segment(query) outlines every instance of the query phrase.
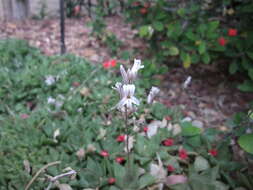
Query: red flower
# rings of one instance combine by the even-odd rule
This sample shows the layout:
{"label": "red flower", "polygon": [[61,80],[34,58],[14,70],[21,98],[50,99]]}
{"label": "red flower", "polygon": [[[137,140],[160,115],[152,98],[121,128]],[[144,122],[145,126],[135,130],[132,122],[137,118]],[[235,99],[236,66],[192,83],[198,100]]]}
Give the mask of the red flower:
{"label": "red flower", "polygon": [[106,69],[113,67],[115,67],[117,63],[117,61],[113,59],[114,60],[107,61],[103,63],[103,67]]}
{"label": "red flower", "polygon": [[29,115],[28,114],[22,114],[19,116],[23,119],[25,119],[29,118]]}
{"label": "red flower", "polygon": [[122,157],[117,157],[116,156],[115,161],[120,164],[124,162],[126,160]]}
{"label": "red flower", "polygon": [[145,14],[147,13],[147,9],[145,8],[141,8],[140,11],[140,13],[144,15]]}
{"label": "red flower", "polygon": [[148,131],[148,127],[144,127],[143,130],[146,134]]}
{"label": "red flower", "polygon": [[234,29],[232,28],[228,30],[228,36],[237,36],[237,29]]}
{"label": "red flower", "polygon": [[104,157],[109,157],[109,153],[106,151],[104,150],[100,152],[100,155]]}
{"label": "red flower", "polygon": [[227,42],[227,41],[224,37],[220,37],[218,40],[218,41],[221,46],[225,46]]}
{"label": "red flower", "polygon": [[182,149],[179,150],[179,155],[180,159],[184,160],[188,158],[188,154],[186,150]]}
{"label": "red flower", "polygon": [[118,141],[116,142],[124,142],[125,140],[125,135],[119,135],[116,140]]}
{"label": "red flower", "polygon": [[219,152],[215,149],[212,149],[208,151],[210,155],[216,157],[218,153]]}
{"label": "red flower", "polygon": [[175,169],[172,165],[168,165],[167,168],[167,169],[169,172],[173,172]]}
{"label": "red flower", "polygon": [[111,185],[115,183],[116,181],[116,179],[111,177],[111,178],[108,179],[108,183]]}
{"label": "red flower", "polygon": [[165,146],[173,146],[174,144],[174,140],[170,138],[165,140],[161,143]]}

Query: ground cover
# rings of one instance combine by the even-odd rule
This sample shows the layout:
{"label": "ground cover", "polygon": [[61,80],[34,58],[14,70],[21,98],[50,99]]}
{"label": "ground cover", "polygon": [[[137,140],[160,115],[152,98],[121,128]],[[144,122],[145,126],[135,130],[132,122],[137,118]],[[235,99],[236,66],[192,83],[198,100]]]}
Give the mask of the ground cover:
{"label": "ground cover", "polygon": [[[117,92],[110,88],[122,80],[118,71],[120,62],[111,61],[101,65],[91,64],[82,58],[71,55],[49,57],[40,53],[38,49],[29,47],[24,41],[9,40],[11,41],[1,41],[0,46],[1,61],[0,80],[1,89],[0,94],[1,105],[0,152],[0,189],[39,189],[46,188],[50,182],[50,176],[56,176],[62,173],[74,170],[77,174],[70,179],[66,177],[56,181],[54,185],[60,189],[163,189],[208,189],[250,188],[252,183],[247,162],[236,162],[230,146],[231,140],[227,134],[215,129],[204,129],[184,119],[184,115],[178,106],[169,108],[159,102],[149,105],[145,102],[147,94],[146,85],[145,75],[139,75],[140,79],[135,82],[136,88],[136,96],[141,102],[137,112],[129,117],[130,134],[125,131],[124,117],[113,108],[119,100]],[[126,144],[131,150],[130,162],[127,158]],[[126,133],[130,141],[126,143]],[[219,141],[222,136],[224,141]],[[47,168],[42,171],[43,166]],[[142,70],[145,71],[145,64]],[[125,65],[130,69],[130,65]],[[246,147],[247,151],[252,151]]]}

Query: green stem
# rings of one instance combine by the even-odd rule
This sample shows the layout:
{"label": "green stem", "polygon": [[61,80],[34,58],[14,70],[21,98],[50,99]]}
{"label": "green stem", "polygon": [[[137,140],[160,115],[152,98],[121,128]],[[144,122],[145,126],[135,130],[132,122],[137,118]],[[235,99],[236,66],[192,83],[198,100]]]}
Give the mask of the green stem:
{"label": "green stem", "polygon": [[126,142],[127,153],[128,163],[128,169],[130,169],[130,157],[129,142],[129,137],[130,133],[129,135],[128,123],[128,119],[127,108],[125,105],[125,129],[127,137]]}

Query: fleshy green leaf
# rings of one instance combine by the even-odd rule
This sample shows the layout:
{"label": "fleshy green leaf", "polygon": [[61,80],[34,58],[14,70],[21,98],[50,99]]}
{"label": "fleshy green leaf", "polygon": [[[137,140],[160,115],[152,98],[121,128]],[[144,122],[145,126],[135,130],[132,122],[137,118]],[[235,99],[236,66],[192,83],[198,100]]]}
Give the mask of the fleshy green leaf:
{"label": "fleshy green leaf", "polygon": [[253,144],[252,146],[253,140],[253,134],[247,134],[240,136],[240,137],[238,142],[242,149],[247,152],[253,154]]}

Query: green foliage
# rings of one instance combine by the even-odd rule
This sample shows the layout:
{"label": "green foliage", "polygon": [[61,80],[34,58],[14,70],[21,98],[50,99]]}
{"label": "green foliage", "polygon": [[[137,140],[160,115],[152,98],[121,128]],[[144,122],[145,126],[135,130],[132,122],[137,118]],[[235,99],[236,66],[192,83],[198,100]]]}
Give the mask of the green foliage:
{"label": "green foliage", "polygon": [[[144,38],[150,44],[150,55],[159,58],[160,61],[166,64],[171,64],[181,62],[184,68],[188,68],[192,65],[198,63],[211,64],[221,59],[226,59],[230,66],[228,66],[230,74],[244,74],[246,79],[244,83],[239,85],[238,88],[243,91],[253,91],[253,76],[252,72],[253,50],[253,29],[251,24],[253,20],[252,15],[253,10],[249,8],[253,6],[253,2],[249,0],[241,1],[234,0],[210,1],[200,1],[197,3],[194,1],[168,1],[164,0],[150,1],[137,1],[129,0],[128,5],[129,9],[125,13],[127,20],[133,23],[134,27],[138,29],[140,37]],[[235,33],[230,34],[231,29],[236,29]],[[219,40],[223,37],[224,44]]]}
{"label": "green foliage", "polygon": [[[114,74],[98,65],[92,65],[83,59],[72,55],[48,57],[43,55],[37,50],[30,47],[22,41],[11,40],[0,42],[0,96],[0,148],[0,189],[22,189],[44,165],[56,161],[61,161],[60,165],[50,167],[39,175],[32,185],[30,189],[44,189],[48,182],[44,180],[45,174],[52,176],[60,174],[65,167],[70,167],[77,171],[77,176],[72,180],[65,178],[60,179],[59,183],[67,183],[74,189],[89,189],[114,190],[124,189],[139,190],[149,188],[157,183],[159,175],[167,179],[171,174],[187,176],[187,183],[173,185],[163,184],[170,189],[221,189],[235,188],[240,186],[249,187],[252,177],[242,169],[245,165],[233,161],[228,140],[216,141],[220,132],[213,129],[201,130],[190,123],[180,123],[181,117],[177,110],[170,109],[159,103],[152,105],[150,109],[145,111],[140,107],[141,112],[147,125],[150,119],[159,123],[156,132],[151,137],[141,131],[142,127],[136,122],[139,132],[131,132],[134,142],[129,161],[124,150],[124,142],[117,142],[118,135],[122,134],[123,118],[113,111],[109,111],[117,102],[111,87],[118,80]],[[187,153],[187,158],[182,160],[178,152],[183,147]],[[163,141],[168,138],[173,139],[174,144],[170,146],[164,146]],[[126,158],[124,163],[118,163],[114,160],[118,157]],[[170,172],[165,169],[169,165],[173,165],[176,171]],[[213,148],[217,149],[218,155],[210,155],[209,151]],[[104,157],[100,154],[104,149],[109,153],[109,157]],[[115,178],[115,183],[109,184],[108,178]],[[154,175],[155,169],[151,169],[151,164],[160,171]],[[172,117],[172,121],[165,120],[167,116]],[[137,93],[144,93],[144,89],[139,89]],[[238,180],[231,177],[235,175],[239,175]],[[242,144],[249,143],[243,139]],[[236,119],[240,121],[240,116]]]}

